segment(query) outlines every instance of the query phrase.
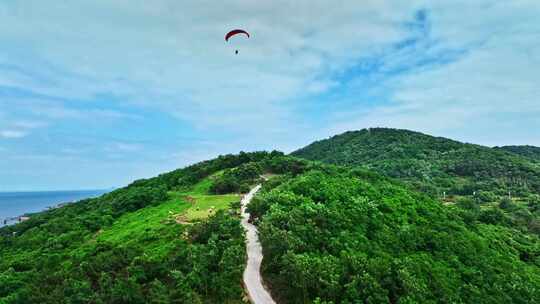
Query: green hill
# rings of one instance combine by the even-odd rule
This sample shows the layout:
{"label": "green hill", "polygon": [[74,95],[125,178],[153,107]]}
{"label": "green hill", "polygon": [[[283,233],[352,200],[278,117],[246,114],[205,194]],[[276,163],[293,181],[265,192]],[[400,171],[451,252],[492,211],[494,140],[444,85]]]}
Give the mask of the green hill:
{"label": "green hill", "polygon": [[422,194],[408,190],[398,183],[366,171],[314,166],[301,175],[265,185],[264,190],[248,208],[259,223],[259,230],[264,254],[263,269],[269,285],[281,303],[538,303],[540,299],[540,242],[538,236],[523,233],[509,225],[506,215],[498,209],[464,209],[454,206],[446,206]]}
{"label": "green hill", "polygon": [[[148,179],[141,180],[102,196],[32,215],[29,221],[0,229],[0,303],[243,303],[242,274],[246,259],[244,234],[239,217],[239,195],[258,183],[263,183],[263,189],[249,207],[254,223],[258,225],[264,253],[263,268],[265,279],[280,303],[402,303],[532,303],[540,301],[540,241],[538,235],[516,224],[515,212],[520,212],[534,224],[540,209],[540,204],[523,206],[511,201],[503,205],[478,205],[465,200],[455,204],[445,205],[425,194],[413,190],[401,182],[364,169],[341,167],[296,158],[274,151],[222,156]],[[495,151],[499,156],[522,159],[507,152]]]}
{"label": "green hill", "polygon": [[514,227],[540,235],[540,164],[529,157],[522,156],[524,149],[528,151],[537,151],[530,148],[493,148],[460,142],[445,138],[431,136],[414,131],[383,128],[373,128],[343,133],[324,140],[318,141],[292,153],[295,156],[311,160],[340,165],[365,168],[402,181],[411,188],[428,194],[432,197],[440,199],[449,204],[458,204],[469,207],[496,208],[502,209],[512,220]]}
{"label": "green hill", "polygon": [[245,260],[244,232],[239,221],[239,192],[255,183],[263,172],[292,172],[301,167],[303,162],[284,157],[282,153],[255,152],[223,156],[164,174],[154,178],[138,181],[95,199],[89,199],[60,208],[32,215],[29,221],[0,229],[0,303],[239,303],[244,302],[241,281]]}
{"label": "green hill", "polygon": [[302,158],[340,165],[365,167],[390,177],[398,178],[425,192],[439,196],[444,192],[448,195],[482,195],[482,199],[489,201],[496,197],[506,196],[510,190],[512,196],[526,197],[532,194],[540,194],[540,165],[523,156],[508,152],[504,149],[495,149],[478,145],[464,143],[440,137],[435,137],[412,131],[381,128],[372,128],[340,134],[325,140],[317,141],[291,154]]}
{"label": "green hill", "polygon": [[539,161],[540,163],[540,147],[531,146],[525,145],[521,146],[509,146],[495,147],[495,149],[497,149],[517,154],[526,157],[535,161]]}

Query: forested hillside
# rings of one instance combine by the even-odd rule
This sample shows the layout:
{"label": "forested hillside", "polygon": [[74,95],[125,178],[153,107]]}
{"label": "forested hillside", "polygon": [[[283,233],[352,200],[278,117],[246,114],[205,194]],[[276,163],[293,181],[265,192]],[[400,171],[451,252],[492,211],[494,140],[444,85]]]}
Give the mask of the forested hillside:
{"label": "forested hillside", "polygon": [[308,159],[334,164],[369,168],[387,176],[398,178],[416,185],[420,189],[426,192],[440,195],[444,190],[447,194],[470,195],[484,191],[500,196],[507,195],[509,191],[515,195],[524,196],[533,193],[540,194],[540,166],[529,159],[518,155],[516,151],[523,151],[519,154],[535,154],[525,152],[526,148],[505,148],[497,149],[471,144],[466,144],[440,137],[435,137],[412,131],[381,128],[374,128],[344,133],[325,140],[318,141],[292,153],[292,155]]}
{"label": "forested hillside", "polygon": [[535,161],[539,161],[540,163],[540,147],[531,146],[525,145],[521,146],[511,146],[495,147],[495,149],[503,150],[509,152],[517,154],[528,158]]}
{"label": "forested hillside", "polygon": [[259,224],[260,237],[264,252],[263,269],[269,284],[281,303],[538,303],[540,299],[540,244],[538,236],[525,233],[513,228],[508,217],[496,210],[446,206],[422,194],[409,190],[390,180],[359,169],[349,170],[324,166],[313,166],[303,174],[293,178],[277,179],[266,184],[261,195],[250,205],[249,210]]}
{"label": "forested hillside", "polygon": [[[263,184],[262,193],[254,198],[249,208],[253,223],[258,224],[264,254],[263,272],[274,296],[282,303],[532,303],[540,302],[540,201],[537,195],[538,166],[526,158],[510,153],[405,131],[378,129],[369,131],[352,132],[313,145],[294,154],[322,160],[350,165],[336,166],[284,155],[280,152],[256,152],[222,156],[148,179],[139,180],[103,196],[32,215],[29,221],[0,229],[0,303],[243,303],[242,274],[246,260],[244,232],[239,219],[240,195],[259,182]],[[454,196],[452,201],[443,202],[432,194],[444,189]],[[505,198],[506,191],[491,188],[498,183],[522,196]],[[477,189],[475,194],[467,195],[464,185]],[[503,170],[510,170],[510,180],[500,177]],[[413,190],[411,186],[429,190],[424,193]]]}
{"label": "forested hillside", "polygon": [[510,215],[515,226],[530,232],[540,234],[540,163],[518,154],[532,154],[523,151],[537,151],[532,148],[492,148],[471,144],[462,143],[441,137],[435,137],[413,131],[383,128],[373,128],[348,132],[327,139],[315,142],[293,153],[297,157],[352,167],[362,167],[402,181],[414,189],[428,194],[447,203],[479,208],[492,208],[499,209]]}
{"label": "forested hillside", "polygon": [[29,221],[0,229],[0,303],[238,303],[242,302],[243,294],[241,279],[245,261],[244,233],[237,215],[240,197],[235,194],[255,183],[263,172],[282,173],[300,171],[305,162],[291,159],[278,152],[256,152],[222,156],[149,179],[137,181],[126,187],[93,199],[86,200],[60,208],[32,215]]}

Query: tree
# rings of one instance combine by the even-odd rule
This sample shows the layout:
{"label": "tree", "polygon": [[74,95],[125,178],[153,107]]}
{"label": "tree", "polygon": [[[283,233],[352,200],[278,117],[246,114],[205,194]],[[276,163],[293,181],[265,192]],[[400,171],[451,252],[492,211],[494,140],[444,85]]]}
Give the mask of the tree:
{"label": "tree", "polygon": [[163,283],[156,279],[150,284],[150,285],[147,297],[147,302],[153,304],[166,304],[171,303],[168,296],[168,289]]}
{"label": "tree", "polygon": [[503,209],[504,210],[512,210],[516,208],[516,206],[512,200],[510,198],[506,197],[504,198],[503,198],[499,204],[499,208]]}

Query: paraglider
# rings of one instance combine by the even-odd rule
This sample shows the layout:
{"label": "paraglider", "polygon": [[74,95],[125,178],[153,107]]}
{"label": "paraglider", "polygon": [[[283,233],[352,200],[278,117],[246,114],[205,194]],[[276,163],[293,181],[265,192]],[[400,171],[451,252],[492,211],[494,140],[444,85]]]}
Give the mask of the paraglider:
{"label": "paraglider", "polygon": [[[231,37],[236,35],[243,34],[247,36],[249,39],[250,35],[247,31],[240,29],[236,29],[228,32],[225,36],[225,41],[228,42]],[[235,54],[238,54],[238,50],[235,50]]]}

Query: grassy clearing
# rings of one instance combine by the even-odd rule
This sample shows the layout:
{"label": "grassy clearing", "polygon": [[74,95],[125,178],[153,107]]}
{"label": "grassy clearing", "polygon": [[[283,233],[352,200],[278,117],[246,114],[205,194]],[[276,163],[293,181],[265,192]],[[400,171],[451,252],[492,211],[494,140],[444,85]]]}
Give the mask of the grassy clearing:
{"label": "grassy clearing", "polygon": [[240,200],[240,195],[236,194],[229,194],[225,195],[194,195],[190,196],[194,199],[192,206],[187,210],[186,215],[186,219],[189,221],[193,221],[200,220],[206,218],[217,211],[229,208],[230,203]]}
{"label": "grassy clearing", "polygon": [[177,197],[184,197],[190,206],[184,213],[183,221],[189,222],[201,220],[206,218],[219,210],[228,209],[231,202],[239,201],[241,196],[237,194],[215,195],[211,195],[210,190],[214,179],[222,175],[224,171],[222,170],[211,175],[203,179],[193,186],[191,190],[186,192],[172,192],[171,195],[175,195]]}
{"label": "grassy clearing", "polygon": [[173,247],[171,240],[177,239],[183,229],[181,225],[174,223],[174,215],[180,214],[186,211],[192,205],[185,201],[183,197],[175,193],[170,193],[170,199],[159,205],[145,208],[132,213],[127,214],[121,217],[110,227],[100,232],[96,239],[98,241],[103,241],[118,244],[141,243],[145,244],[146,251],[149,255],[160,256],[164,256]]}
{"label": "grassy clearing", "polygon": [[94,241],[107,242],[122,245],[127,245],[131,243],[144,244],[147,254],[157,257],[164,257],[172,248],[173,244],[172,240],[177,239],[184,229],[183,224],[204,219],[221,209],[228,209],[230,202],[240,201],[240,195],[235,194],[221,195],[208,195],[215,174],[200,181],[188,192],[168,192],[169,199],[159,205],[144,208],[135,212],[126,214],[115,221],[113,225],[99,232]]}
{"label": "grassy clearing", "polygon": [[213,180],[223,174],[224,170],[221,170],[203,179],[193,186],[191,190],[186,193],[191,194],[203,195],[210,194],[210,189],[213,183]]}
{"label": "grassy clearing", "polygon": [[211,187],[213,182],[212,179],[213,178],[208,177],[206,178],[205,178],[193,186],[192,190],[188,192],[191,194],[198,194],[200,195],[209,194],[210,187]]}

